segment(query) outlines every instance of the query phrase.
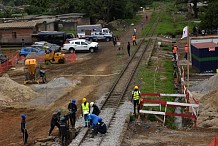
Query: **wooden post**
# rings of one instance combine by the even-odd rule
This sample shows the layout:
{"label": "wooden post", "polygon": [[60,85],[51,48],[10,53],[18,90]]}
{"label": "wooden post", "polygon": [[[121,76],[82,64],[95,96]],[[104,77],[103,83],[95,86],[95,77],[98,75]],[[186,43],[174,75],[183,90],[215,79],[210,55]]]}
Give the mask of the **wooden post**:
{"label": "wooden post", "polygon": [[188,25],[187,28],[187,38],[188,50],[189,52],[187,54],[187,88],[189,88],[189,71],[190,57],[192,56],[188,55],[191,53],[189,53],[190,51],[190,47],[189,36]]}

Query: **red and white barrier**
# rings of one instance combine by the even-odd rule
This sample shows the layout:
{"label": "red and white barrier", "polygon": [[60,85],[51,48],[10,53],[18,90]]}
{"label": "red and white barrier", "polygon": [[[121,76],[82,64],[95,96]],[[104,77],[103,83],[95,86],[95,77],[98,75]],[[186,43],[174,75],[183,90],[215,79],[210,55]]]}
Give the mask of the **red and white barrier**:
{"label": "red and white barrier", "polygon": [[[138,112],[145,114],[149,114],[162,115],[164,116],[163,123],[164,126],[165,122],[166,116],[179,116],[193,119],[194,123],[195,128],[196,127],[196,123],[198,112],[199,104],[183,103],[176,102],[172,102],[156,99],[151,99],[141,98],[140,101],[140,111]],[[188,107],[192,109],[192,113],[191,114],[187,114],[181,113],[181,114],[169,112],[167,112],[167,107]],[[140,95],[145,96],[152,96],[161,97],[165,96],[176,97],[185,97],[188,95],[184,94],[158,94],[146,93],[148,94],[143,93]],[[144,110],[143,107],[152,107],[150,106],[156,107],[154,106],[159,107],[159,111],[154,111]],[[162,110],[162,107],[164,107],[164,111],[160,111]]]}

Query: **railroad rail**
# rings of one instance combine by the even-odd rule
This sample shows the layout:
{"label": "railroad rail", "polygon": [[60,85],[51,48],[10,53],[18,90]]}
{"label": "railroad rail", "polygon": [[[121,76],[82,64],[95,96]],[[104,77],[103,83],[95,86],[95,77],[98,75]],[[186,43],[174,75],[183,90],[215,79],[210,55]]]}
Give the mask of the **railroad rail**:
{"label": "railroad rail", "polygon": [[[88,128],[84,129],[77,135],[76,139],[71,142],[70,146],[80,146],[93,145],[98,146],[103,145],[101,146],[110,145],[107,140],[112,141],[116,141],[120,138],[111,139],[112,135],[116,134],[117,133],[110,129],[116,129],[120,128],[120,127],[116,125],[120,123],[125,123],[125,118],[121,119],[124,120],[124,121],[120,121],[119,117],[117,115],[120,111],[119,109],[121,105],[125,105],[123,104],[127,99],[128,101],[128,95],[127,90],[136,71],[139,65],[144,59],[148,62],[151,56],[156,40],[152,40],[151,38],[145,43],[144,44],[145,39],[142,40],[139,45],[137,49],[128,63],[122,71],[109,92],[104,102],[100,107],[101,111],[100,117],[102,117],[108,128],[108,132],[106,135],[98,137],[98,136],[94,138],[89,138],[88,133],[89,132]],[[159,17],[153,24],[147,33],[147,37],[151,37],[154,36],[154,32],[159,20]],[[116,144],[112,144],[113,145],[118,145]]]}

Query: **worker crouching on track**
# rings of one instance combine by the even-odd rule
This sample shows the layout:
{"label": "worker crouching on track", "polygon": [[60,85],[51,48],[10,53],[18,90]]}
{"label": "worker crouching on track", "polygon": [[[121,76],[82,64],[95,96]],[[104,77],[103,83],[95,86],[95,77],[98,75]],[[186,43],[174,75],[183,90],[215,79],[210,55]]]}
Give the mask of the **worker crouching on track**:
{"label": "worker crouching on track", "polygon": [[101,120],[103,119],[94,114],[89,114],[88,117],[92,122],[91,129],[92,127],[92,136],[90,137],[94,138],[94,135],[95,137],[98,133],[99,131],[101,134],[105,134],[107,132],[107,128],[106,124]]}
{"label": "worker crouching on track", "polygon": [[94,114],[98,116],[100,113],[100,111],[97,105],[93,102],[91,102],[90,105],[91,108],[94,108],[92,110],[92,114]]}
{"label": "worker crouching on track", "polygon": [[90,107],[89,103],[88,103],[86,98],[83,98],[83,103],[81,105],[82,116],[84,117],[85,125],[85,127],[89,126],[89,125],[90,119],[89,121],[88,115],[90,112]]}
{"label": "worker crouching on track", "polygon": [[28,136],[27,130],[26,127],[26,115],[24,114],[22,114],[21,117],[22,118],[21,123],[21,131],[23,134],[23,144],[26,145],[27,144]]}
{"label": "worker crouching on track", "polygon": [[59,135],[60,133],[60,123],[59,125],[60,120],[61,110],[59,109],[56,114],[53,114],[52,117],[50,125],[49,135],[50,137],[52,130],[53,132],[54,127],[57,126],[59,130]]}
{"label": "worker crouching on track", "polygon": [[61,121],[60,126],[60,130],[61,138],[62,146],[67,146],[67,144],[68,138],[67,140],[68,135],[67,135],[69,128],[66,121],[65,117],[61,117],[60,120]]}
{"label": "worker crouching on track", "polygon": [[69,113],[69,117],[72,128],[75,128],[76,117],[77,107],[76,103],[76,99],[72,99],[72,101],[73,102],[69,103],[68,107]]}
{"label": "worker crouching on track", "polygon": [[133,98],[134,106],[134,114],[136,118],[136,106],[137,108],[137,112],[139,115],[139,100],[141,96],[141,94],[137,85],[136,87],[135,85],[134,90],[133,92],[132,90],[132,96],[131,103]]}

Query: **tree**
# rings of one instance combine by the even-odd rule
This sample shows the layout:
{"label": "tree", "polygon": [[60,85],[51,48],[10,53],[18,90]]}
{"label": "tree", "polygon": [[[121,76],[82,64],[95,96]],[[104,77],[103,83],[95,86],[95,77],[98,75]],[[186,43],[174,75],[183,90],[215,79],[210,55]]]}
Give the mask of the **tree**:
{"label": "tree", "polygon": [[204,16],[202,17],[201,22],[201,26],[202,28],[211,29],[217,29],[218,27],[218,3],[217,1],[213,1],[209,3],[208,8]]}

